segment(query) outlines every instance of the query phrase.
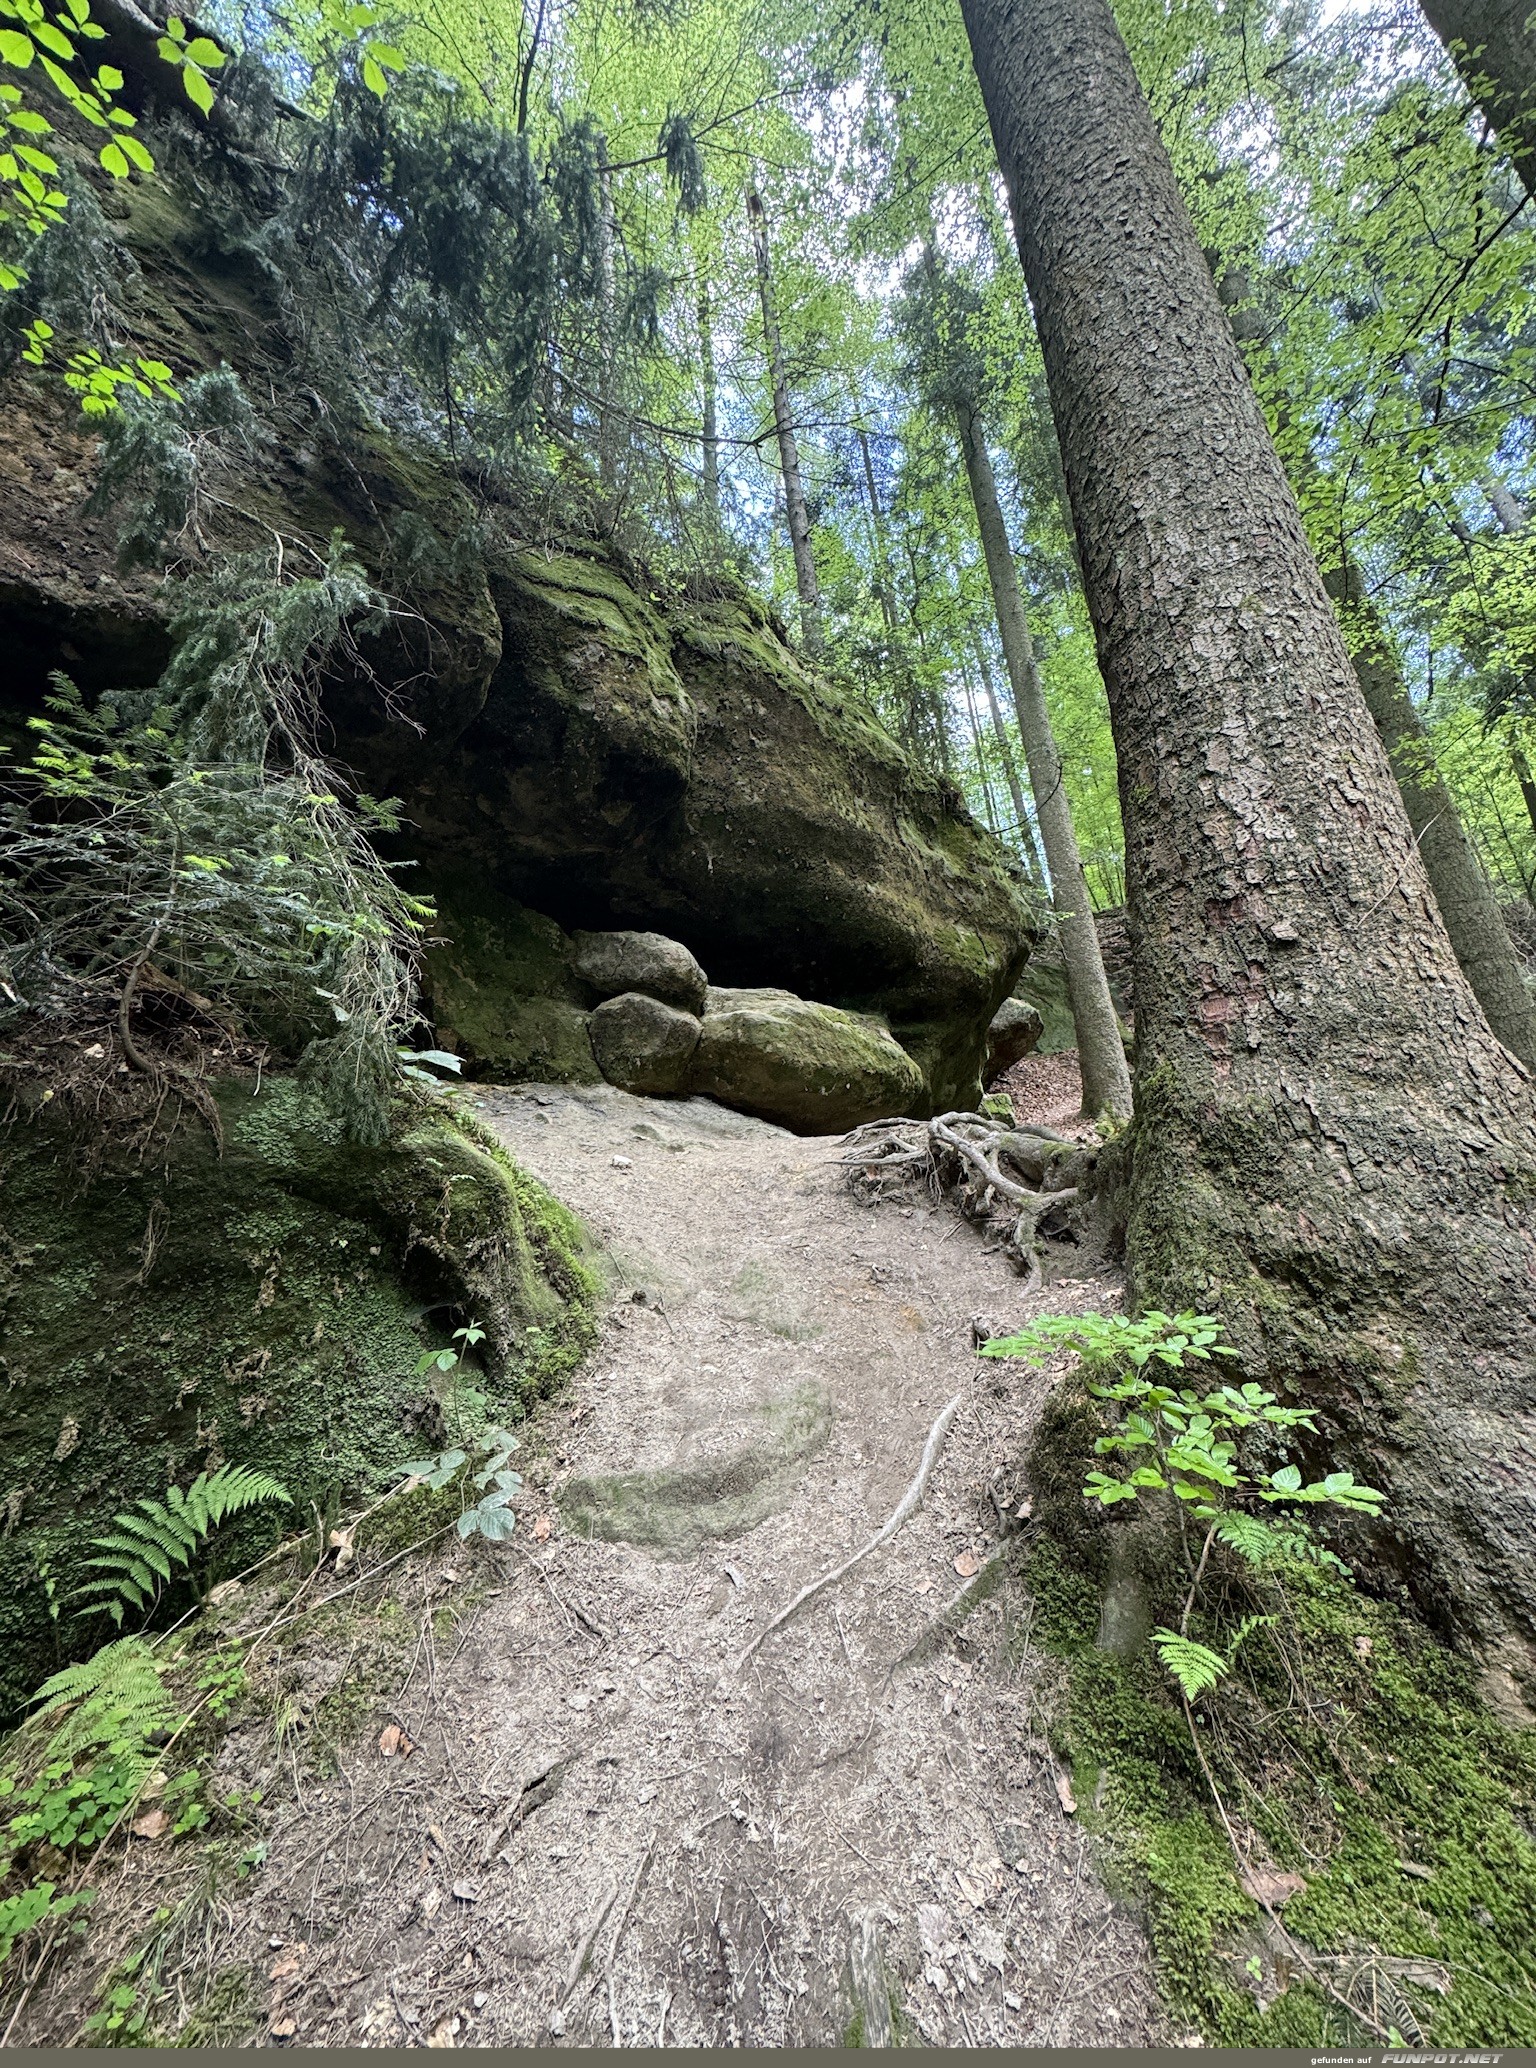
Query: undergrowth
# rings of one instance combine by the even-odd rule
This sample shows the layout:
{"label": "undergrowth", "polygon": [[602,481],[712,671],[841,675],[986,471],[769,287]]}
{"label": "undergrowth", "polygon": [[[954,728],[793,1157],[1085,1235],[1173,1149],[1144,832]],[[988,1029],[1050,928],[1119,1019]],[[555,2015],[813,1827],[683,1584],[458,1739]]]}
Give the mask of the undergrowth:
{"label": "undergrowth", "polygon": [[[1193,1628],[1231,1667],[1185,1709],[1148,1637],[1154,1620],[1176,1614],[1189,1585],[1173,1534],[1084,1502],[1095,1446],[1109,1426],[1103,1408],[1070,1384],[1052,1399],[1031,1462],[1038,1530],[1029,1558],[1034,1636],[1058,1654],[1060,1689],[1052,1730],[1110,1887],[1143,1909],[1166,2003],[1215,2045],[1315,2047],[1378,2040],[1437,2048],[1536,2044],[1536,1732],[1504,1724],[1478,1695],[1473,1668],[1397,1608],[1357,1592],[1338,1558],[1278,1554],[1255,1568],[1231,1544],[1213,1544]],[[1142,1598],[1131,1643],[1109,1607],[1129,1590]]]}

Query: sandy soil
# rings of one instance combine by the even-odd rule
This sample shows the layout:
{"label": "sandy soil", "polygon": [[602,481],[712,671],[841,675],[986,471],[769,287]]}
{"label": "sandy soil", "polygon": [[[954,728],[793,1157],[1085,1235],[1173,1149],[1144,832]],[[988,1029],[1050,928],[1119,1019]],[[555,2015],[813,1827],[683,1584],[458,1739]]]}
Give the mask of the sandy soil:
{"label": "sandy soil", "polygon": [[[514,1154],[583,1216],[610,1260],[611,1309],[598,1355],[532,1431],[520,1537],[487,1559],[490,1579],[450,1658],[421,1645],[389,1715],[418,1745],[410,1758],[382,1758],[374,1725],[331,1784],[284,1812],[225,1956],[256,1961],[271,1987],[264,2036],[293,2044],[841,2044],[851,2022],[850,1945],[871,1946],[909,2035],[933,2044],[1145,2044],[1159,2037],[1144,1941],[1096,1881],[1081,1829],[1064,1811],[1040,1724],[1053,1670],[1029,1645],[1029,1607],[998,1517],[1021,1500],[1017,1466],[1049,1381],[1026,1366],[976,1360],[971,1326],[1024,1319],[1017,1281],[974,1230],[924,1200],[862,1208],[842,1184],[834,1142],[799,1139],[707,1104],[641,1101],[608,1088],[483,1091],[479,1109]],[[743,1659],[750,1642],[802,1587],[877,1531],[911,1482],[935,1417],[954,1395],[962,1401],[923,1506],[897,1537]],[[1088,1279],[1039,1294],[1057,1309],[1112,1303],[1115,1285]],[[940,1618],[970,1571],[992,1551],[967,1614]],[[435,1584],[451,1589],[465,1560],[444,1553]]]}

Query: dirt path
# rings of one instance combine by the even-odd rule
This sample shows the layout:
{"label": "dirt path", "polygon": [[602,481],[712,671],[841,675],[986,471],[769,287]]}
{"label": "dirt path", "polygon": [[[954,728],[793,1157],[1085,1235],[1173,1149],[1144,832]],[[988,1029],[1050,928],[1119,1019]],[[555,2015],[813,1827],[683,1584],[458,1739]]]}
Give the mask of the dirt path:
{"label": "dirt path", "polygon": [[[948,1634],[921,1639],[999,1527],[989,1487],[1017,1500],[1016,1465],[1046,1383],[1026,1368],[974,1359],[971,1318],[1021,1319],[1012,1279],[967,1226],[925,1206],[861,1209],[841,1183],[832,1142],[799,1139],[706,1104],[641,1101],[610,1090],[524,1089],[484,1093],[480,1110],[518,1159],[582,1214],[614,1265],[611,1315],[596,1359],[534,1429],[526,1519],[556,1518],[547,1543],[521,1533],[451,1658],[427,1659],[397,1709],[419,1752],[387,1764],[367,1738],[341,1777],[276,1833],[249,1924],[274,1984],[267,2031],[298,2044],[655,2044],[838,2044],[848,2034],[850,1945],[875,1949],[910,2035],[934,2044],[1141,2044],[1157,2035],[1145,1950],[1136,1925],[1103,1895],[1041,1745],[1037,1704],[1048,1668],[1029,1651],[1023,1592],[1005,1581]],[[923,1507],[897,1538],[738,1664],[753,1636],[813,1577],[863,1543],[899,1503],[941,1406],[958,1392],[963,1398]],[[1112,1287],[1058,1287],[1054,1304],[1102,1305]],[[574,1978],[582,1943],[596,1924],[589,1965]]]}

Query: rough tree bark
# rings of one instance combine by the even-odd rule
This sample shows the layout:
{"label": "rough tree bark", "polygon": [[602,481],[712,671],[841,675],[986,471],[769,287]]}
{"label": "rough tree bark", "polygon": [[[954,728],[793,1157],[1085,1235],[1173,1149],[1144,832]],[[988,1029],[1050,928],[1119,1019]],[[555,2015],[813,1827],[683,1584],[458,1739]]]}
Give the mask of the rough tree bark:
{"label": "rough tree bark", "polygon": [[1351,565],[1328,574],[1325,583],[1352,637],[1354,671],[1394,773],[1437,904],[1458,961],[1498,1038],[1529,1068],[1536,1068],[1536,1000],[1527,986],[1510,935],[1486,875],[1470,843],[1458,809],[1436,767],[1427,733],[1407,691],[1396,649],[1364,590],[1358,569]]}
{"label": "rough tree bark", "polygon": [[1010,544],[981,423],[975,411],[962,406],[956,410],[957,427],[993,595],[1002,646],[1048,867],[1076,1035],[1085,1114],[1127,1117],[1132,1109],[1132,1092],[1123,1039],[1107,981],[1063,775],[1021,599]]}
{"label": "rough tree bark", "polygon": [[1536,199],[1536,26],[1532,26],[1532,0],[1421,0],[1424,14],[1447,51],[1461,79],[1511,159],[1527,193]]}
{"label": "rough tree bark", "polygon": [[1119,755],[1138,1033],[1127,1243],[1134,1300],[1220,1310],[1254,1371],[1326,1410],[1330,1451],[1388,1490],[1397,1557],[1425,1612],[1486,1651],[1506,1696],[1536,1667],[1536,1122],[1530,1077],[1493,1036],[1454,957],[1298,514],[1107,0],[962,0],[1036,315]]}
{"label": "rough tree bark", "polygon": [[812,549],[809,512],[804,493],[779,325],[765,213],[761,199],[755,190],[748,194],[747,207],[754,248],[790,537],[800,606],[802,642],[808,656],[819,657],[823,646],[821,603]]}

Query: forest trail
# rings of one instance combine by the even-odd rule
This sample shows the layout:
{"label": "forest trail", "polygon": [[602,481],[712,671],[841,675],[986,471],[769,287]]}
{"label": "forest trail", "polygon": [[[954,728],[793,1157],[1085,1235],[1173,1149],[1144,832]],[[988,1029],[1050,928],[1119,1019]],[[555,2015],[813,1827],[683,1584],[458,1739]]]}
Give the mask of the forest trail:
{"label": "forest trail", "polygon": [[[389,1712],[418,1746],[387,1762],[369,1735],[275,1832],[245,1929],[274,1986],[267,2030],[296,2044],[840,2044],[854,2016],[846,1981],[852,1940],[874,1934],[910,2035],[933,2044],[1143,2044],[1156,2035],[1155,2000],[1140,1928],[1097,1885],[1081,1828],[1064,1813],[1038,1718],[1052,1669],[1028,1646],[1026,1597],[1006,1579],[949,1632],[923,1637],[999,1529],[990,1487],[1018,1501],[1017,1463],[1050,1381],[1025,1366],[976,1360],[971,1319],[1022,1320],[1016,1282],[967,1224],[920,1201],[863,1208],[844,1186],[834,1140],[801,1139],[707,1103],[642,1101],[610,1088],[483,1090],[477,1108],[515,1157],[585,1217],[616,1277],[598,1354],[528,1432],[523,1526],[448,1657],[426,1640]],[[937,1413],[957,1393],[963,1398],[921,1508],[893,1541],[738,1662],[776,1611],[880,1528],[912,1480]],[[1114,1286],[1080,1280],[1042,1295],[1056,1306],[1102,1307]],[[467,1562],[446,1552],[436,1560],[441,1588]]]}

